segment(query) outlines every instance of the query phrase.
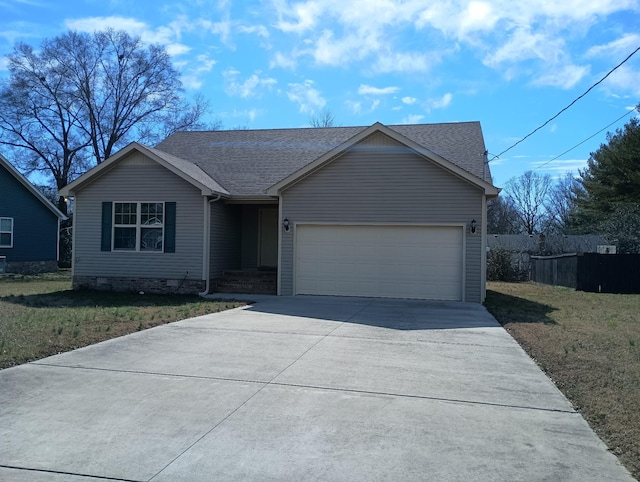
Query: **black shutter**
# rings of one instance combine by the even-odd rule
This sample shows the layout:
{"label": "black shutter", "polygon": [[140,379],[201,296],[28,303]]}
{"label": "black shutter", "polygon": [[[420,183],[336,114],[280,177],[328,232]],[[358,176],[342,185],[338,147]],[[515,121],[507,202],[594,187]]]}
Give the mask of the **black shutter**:
{"label": "black shutter", "polygon": [[176,202],[165,202],[165,216],[164,239],[164,253],[175,253],[176,220]]}
{"label": "black shutter", "polygon": [[102,224],[101,247],[101,251],[111,251],[112,227],[112,202],[102,202]]}

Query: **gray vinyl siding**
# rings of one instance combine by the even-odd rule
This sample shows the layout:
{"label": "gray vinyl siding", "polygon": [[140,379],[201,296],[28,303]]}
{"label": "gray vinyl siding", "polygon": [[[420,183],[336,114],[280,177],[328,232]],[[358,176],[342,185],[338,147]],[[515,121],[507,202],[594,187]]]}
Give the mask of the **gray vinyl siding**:
{"label": "gray vinyl siding", "polygon": [[[143,278],[182,279],[198,280],[202,278],[203,234],[204,207],[203,198],[199,190],[173,173],[137,152],[119,162],[112,168],[76,193],[74,220],[75,239],[74,252],[74,276],[132,277]],[[176,202],[176,253],[101,251],[101,204],[108,201],[139,202]]]}
{"label": "gray vinyl siding", "polygon": [[222,202],[214,202],[211,206],[211,232],[210,255],[210,278],[220,277],[225,270],[234,270],[240,268],[241,240],[240,206],[226,205]]}
{"label": "gray vinyl siding", "polygon": [[[471,234],[465,227],[465,301],[481,302],[481,251],[482,201],[484,194],[481,189],[436,165],[386,136],[378,133],[355,146],[344,154],[286,189],[282,193],[282,217],[301,224],[312,222],[333,223],[353,223],[460,224],[468,226],[473,218],[477,223],[477,234]],[[281,263],[281,295],[293,295],[294,259],[294,228],[288,232],[282,230]]]}

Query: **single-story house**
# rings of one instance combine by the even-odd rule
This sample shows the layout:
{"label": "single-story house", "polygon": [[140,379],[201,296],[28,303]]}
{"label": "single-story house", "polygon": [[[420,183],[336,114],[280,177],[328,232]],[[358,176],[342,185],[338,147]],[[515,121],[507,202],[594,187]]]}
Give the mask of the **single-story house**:
{"label": "single-story house", "polygon": [[56,271],[58,267],[60,221],[67,218],[43,194],[4,157],[0,154],[0,273],[7,272],[27,274]]}
{"label": "single-story house", "polygon": [[74,197],[73,288],[116,289],[152,292],[209,292],[220,288],[217,280],[231,272],[241,277],[231,288],[243,289],[242,273],[274,276],[274,295],[308,294],[453,300],[482,302],[485,294],[486,235],[486,201],[499,193],[491,180],[480,123],[476,122],[388,126],[378,123],[365,127],[352,127],[176,132],[154,148],[132,143],[64,188],[60,194]]}

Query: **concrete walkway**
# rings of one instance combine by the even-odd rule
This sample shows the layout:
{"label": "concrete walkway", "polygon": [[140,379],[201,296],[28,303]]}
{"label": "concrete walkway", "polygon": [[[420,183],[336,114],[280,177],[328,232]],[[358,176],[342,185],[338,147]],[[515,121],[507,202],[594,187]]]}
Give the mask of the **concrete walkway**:
{"label": "concrete walkway", "polygon": [[423,480],[446,481],[470,480],[629,481],[633,480],[548,378],[479,304],[322,297],[266,298],[252,306],[170,324],[0,372],[0,481],[93,481],[106,479],[140,481],[287,480]]}

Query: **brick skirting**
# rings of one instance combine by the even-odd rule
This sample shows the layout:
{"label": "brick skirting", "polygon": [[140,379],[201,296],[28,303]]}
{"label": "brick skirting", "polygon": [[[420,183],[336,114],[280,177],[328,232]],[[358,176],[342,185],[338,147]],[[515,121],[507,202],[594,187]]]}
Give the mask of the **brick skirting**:
{"label": "brick skirting", "polygon": [[146,293],[161,294],[197,294],[205,290],[206,286],[206,282],[201,280],[183,279],[135,278],[109,277],[81,276],[73,276],[72,286],[74,290],[85,289],[92,289],[102,291],[129,292],[138,292],[142,291]]}

